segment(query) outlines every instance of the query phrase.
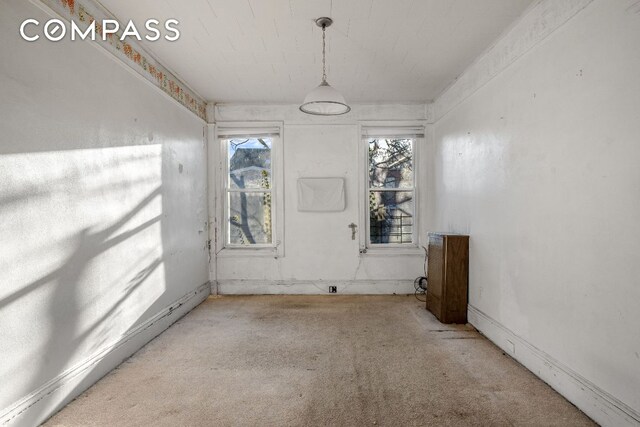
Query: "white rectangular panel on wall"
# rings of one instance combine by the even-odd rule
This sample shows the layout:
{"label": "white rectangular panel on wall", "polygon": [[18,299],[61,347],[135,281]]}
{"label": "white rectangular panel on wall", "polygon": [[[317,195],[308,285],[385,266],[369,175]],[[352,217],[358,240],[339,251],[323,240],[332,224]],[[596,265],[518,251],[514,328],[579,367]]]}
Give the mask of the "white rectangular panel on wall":
{"label": "white rectangular panel on wall", "polygon": [[345,190],[343,178],[299,178],[297,187],[298,197],[298,211],[303,212],[339,212],[345,210]]}

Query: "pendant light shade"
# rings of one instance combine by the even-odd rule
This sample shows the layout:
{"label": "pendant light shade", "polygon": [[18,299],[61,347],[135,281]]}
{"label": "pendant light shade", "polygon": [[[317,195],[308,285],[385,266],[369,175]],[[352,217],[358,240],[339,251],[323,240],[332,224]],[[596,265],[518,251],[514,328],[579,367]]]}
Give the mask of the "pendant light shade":
{"label": "pendant light shade", "polygon": [[302,112],[315,115],[339,115],[347,113],[352,109],[347,105],[343,96],[335,89],[328,84],[326,77],[326,63],[325,40],[325,29],[332,24],[331,18],[324,17],[316,19],[316,24],[323,29],[323,75],[321,84],[310,92],[309,92],[300,108]]}
{"label": "pendant light shade", "polygon": [[300,110],[308,114],[323,115],[339,115],[344,114],[350,111],[350,107],[346,103],[344,98],[337,90],[332,87],[324,80],[319,86],[314,89],[305,97],[304,102],[300,107]]}

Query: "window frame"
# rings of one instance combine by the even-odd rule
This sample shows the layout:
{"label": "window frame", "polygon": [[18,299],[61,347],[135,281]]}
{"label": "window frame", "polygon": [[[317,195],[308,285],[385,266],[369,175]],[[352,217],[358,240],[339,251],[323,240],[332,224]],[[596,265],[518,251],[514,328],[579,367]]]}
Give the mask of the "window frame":
{"label": "window frame", "polygon": [[[219,122],[215,124],[214,140],[218,149],[218,160],[216,194],[216,252],[218,256],[257,256],[280,257],[284,255],[283,240],[283,157],[283,127],[281,122]],[[232,189],[230,185],[228,152],[229,148],[228,139],[234,139],[225,136],[228,132],[239,138],[248,137],[256,137],[261,135],[270,134],[271,142],[271,180],[269,189]],[[255,193],[271,193],[271,243],[260,243],[249,245],[230,244],[229,208],[230,196],[233,192],[246,194]]]}
{"label": "window frame", "polygon": [[[419,161],[420,157],[420,147],[425,139],[424,123],[420,122],[360,122],[358,135],[359,139],[360,190],[359,197],[360,223],[364,225],[365,230],[359,233],[360,254],[382,254],[386,255],[390,253],[405,254],[421,253],[419,234],[420,215],[418,211],[420,204],[420,191],[419,178],[421,174]],[[389,129],[389,138],[412,139],[413,184],[412,188],[396,188],[390,189],[371,187],[369,172],[369,139],[375,137],[366,135],[367,129],[376,127]],[[370,228],[369,199],[371,191],[378,189],[384,191],[413,191],[413,206],[412,243],[371,243]],[[420,129],[420,136],[407,134],[407,129]],[[394,132],[398,132],[396,136],[391,136]]]}

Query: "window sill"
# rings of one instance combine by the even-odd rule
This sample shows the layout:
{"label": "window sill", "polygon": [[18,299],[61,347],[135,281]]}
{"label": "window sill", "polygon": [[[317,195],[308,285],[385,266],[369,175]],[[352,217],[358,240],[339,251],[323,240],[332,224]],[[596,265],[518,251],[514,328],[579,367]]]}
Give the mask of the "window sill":
{"label": "window sill", "polygon": [[278,258],[282,256],[276,247],[268,247],[246,248],[236,248],[230,247],[228,248],[224,248],[219,251],[217,255],[218,258],[228,258],[251,257]]}
{"label": "window sill", "polygon": [[402,247],[372,248],[367,248],[365,253],[361,249],[360,255],[363,256],[381,257],[396,256],[425,256],[424,248],[412,246],[404,248]]}

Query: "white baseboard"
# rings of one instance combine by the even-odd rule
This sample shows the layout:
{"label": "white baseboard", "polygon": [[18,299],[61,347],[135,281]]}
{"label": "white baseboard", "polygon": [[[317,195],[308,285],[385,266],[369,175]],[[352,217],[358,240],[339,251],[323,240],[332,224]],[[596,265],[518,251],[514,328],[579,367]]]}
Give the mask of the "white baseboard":
{"label": "white baseboard", "polygon": [[114,343],[98,351],[80,363],[62,373],[16,403],[0,412],[0,426],[30,426],[39,425],[121,363],[166,329],[172,324],[193,309],[209,296],[211,287],[209,283],[205,283],[182,297],[163,309],[154,316],[130,331]]}
{"label": "white baseboard", "polygon": [[595,421],[604,426],[640,426],[640,413],[622,402],[544,352],[537,348],[473,306],[469,305],[468,310],[468,321],[491,341],[548,384]]}
{"label": "white baseboard", "polygon": [[310,281],[299,280],[287,281],[248,280],[217,280],[217,292],[222,295],[250,295],[279,294],[308,295],[329,294],[329,286],[337,286],[337,295],[346,294],[374,295],[409,294],[414,294],[413,280],[394,280],[372,281],[365,280],[345,281],[316,280]]}

